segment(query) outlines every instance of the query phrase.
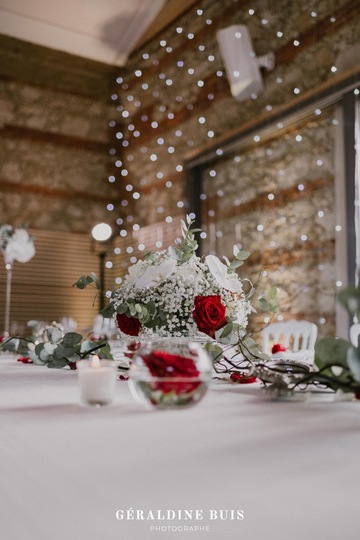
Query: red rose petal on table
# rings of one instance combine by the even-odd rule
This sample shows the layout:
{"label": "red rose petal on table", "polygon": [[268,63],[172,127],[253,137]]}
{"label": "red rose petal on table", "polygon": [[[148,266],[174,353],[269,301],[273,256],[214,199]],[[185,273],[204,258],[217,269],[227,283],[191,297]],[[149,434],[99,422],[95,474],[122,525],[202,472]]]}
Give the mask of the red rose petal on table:
{"label": "red rose petal on table", "polygon": [[30,359],[32,358],[27,357],[19,356],[17,360],[19,362],[26,363],[24,364],[32,363],[34,362]]}
{"label": "red rose petal on table", "polygon": [[285,352],[286,350],[286,348],[282,345],[279,343],[277,343],[273,345],[272,350],[271,349],[272,354],[276,354],[278,352]]}
{"label": "red rose petal on table", "polygon": [[230,378],[232,381],[241,384],[249,384],[254,383],[258,380],[257,379],[256,377],[248,377],[240,373],[234,372],[232,374],[231,372]]}

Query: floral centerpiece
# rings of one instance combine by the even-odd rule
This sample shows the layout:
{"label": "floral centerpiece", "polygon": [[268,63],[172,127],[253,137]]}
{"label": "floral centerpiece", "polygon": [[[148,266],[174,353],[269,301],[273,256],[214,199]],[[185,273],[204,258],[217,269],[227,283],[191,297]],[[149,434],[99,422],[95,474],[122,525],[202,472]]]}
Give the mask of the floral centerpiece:
{"label": "floral centerpiece", "polygon": [[[187,215],[186,222],[181,220],[182,239],[167,250],[150,253],[130,267],[122,285],[113,293],[108,305],[102,313],[108,317],[115,317],[122,337],[138,342],[149,339],[187,337],[208,341],[206,347],[216,362],[223,358],[224,345],[250,358],[257,358],[261,357],[254,340],[246,332],[249,314],[255,310],[250,301],[250,297],[253,292],[251,285],[249,293],[245,292],[244,282],[249,280],[239,278],[236,269],[243,265],[250,253],[234,246],[232,261],[225,257],[221,260],[213,254],[202,258],[196,255],[197,243],[194,234],[200,230],[191,228],[193,221]],[[81,289],[91,284],[99,289],[99,283],[94,274],[90,276],[83,276],[73,285]],[[274,299],[277,289],[273,288],[260,302],[261,307],[272,310],[276,307]]]}

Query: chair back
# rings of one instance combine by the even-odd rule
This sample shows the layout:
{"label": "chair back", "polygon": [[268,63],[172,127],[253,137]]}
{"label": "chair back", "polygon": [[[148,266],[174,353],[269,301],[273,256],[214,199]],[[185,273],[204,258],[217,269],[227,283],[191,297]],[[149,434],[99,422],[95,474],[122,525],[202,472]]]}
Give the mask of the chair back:
{"label": "chair back", "polygon": [[354,323],[350,328],[350,340],[351,344],[355,347],[358,347],[359,345],[360,329],[360,323]]}
{"label": "chair back", "polygon": [[317,326],[313,323],[303,320],[292,320],[288,321],[272,323],[262,330],[262,340],[263,352],[270,354],[273,344],[278,343],[282,345],[288,350],[295,352],[305,350],[312,350],[314,349],[318,331]]}

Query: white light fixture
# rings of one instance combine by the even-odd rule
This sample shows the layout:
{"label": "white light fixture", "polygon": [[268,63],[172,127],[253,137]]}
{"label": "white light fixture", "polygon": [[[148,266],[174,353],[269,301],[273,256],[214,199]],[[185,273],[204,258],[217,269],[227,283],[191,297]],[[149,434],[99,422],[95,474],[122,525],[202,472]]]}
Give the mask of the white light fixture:
{"label": "white light fixture", "polygon": [[224,63],[231,90],[233,97],[240,101],[245,100],[258,95],[263,89],[262,74],[261,76],[260,67],[265,67],[268,71],[274,68],[274,54],[271,52],[263,56],[256,57],[252,44],[251,37],[247,27],[243,25],[234,25],[217,32],[217,38]]}
{"label": "white light fixture", "polygon": [[93,238],[97,241],[106,241],[111,237],[112,233],[112,229],[109,224],[104,223],[100,223],[93,227],[93,228],[91,232]]}

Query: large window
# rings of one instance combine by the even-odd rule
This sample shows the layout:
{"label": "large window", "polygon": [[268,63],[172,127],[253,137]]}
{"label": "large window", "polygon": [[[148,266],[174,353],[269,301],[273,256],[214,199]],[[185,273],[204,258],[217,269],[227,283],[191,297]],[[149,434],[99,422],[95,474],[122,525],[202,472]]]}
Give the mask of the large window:
{"label": "large window", "polygon": [[[347,321],[337,317],[336,293],[339,288],[355,281],[355,267],[360,267],[359,162],[357,158],[357,175],[355,181],[355,115],[357,144],[359,149],[359,103],[355,114],[354,81],[349,81],[342,86],[313,97],[310,102],[273,120],[256,123],[248,130],[199,156],[187,164],[189,184],[188,196],[203,232],[202,251],[231,256],[233,244],[238,244],[252,254],[246,269],[246,276],[257,282],[260,278],[278,286],[281,306],[280,319],[303,318],[314,321],[318,326],[320,335],[347,333]],[[339,152],[339,133],[341,133],[341,151]],[[339,197],[339,183],[344,195]]]}

